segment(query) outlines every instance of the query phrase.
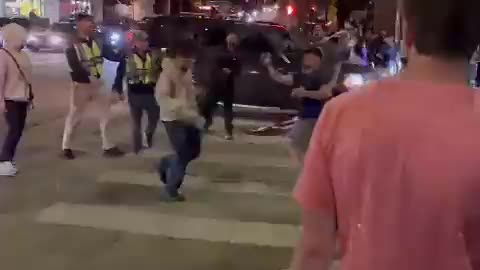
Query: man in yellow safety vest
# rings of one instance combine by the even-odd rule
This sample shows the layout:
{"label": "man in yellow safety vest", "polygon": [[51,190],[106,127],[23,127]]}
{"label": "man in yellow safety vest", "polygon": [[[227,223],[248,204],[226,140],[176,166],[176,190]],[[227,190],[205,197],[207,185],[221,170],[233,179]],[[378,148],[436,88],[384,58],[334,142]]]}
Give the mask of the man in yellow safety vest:
{"label": "man in yellow safety vest", "polygon": [[70,110],[66,120],[62,143],[63,157],[70,160],[76,158],[71,147],[72,137],[89,102],[95,101],[99,107],[100,128],[104,153],[104,157],[119,157],[125,154],[111,142],[107,133],[107,127],[110,117],[111,95],[111,86],[104,85],[102,80],[103,66],[102,44],[95,40],[94,36],[96,27],[92,16],[80,13],[77,17],[77,33],[73,38],[71,46],[66,51],[66,57],[71,70],[72,83],[72,95],[71,99]]}
{"label": "man in yellow safety vest", "polygon": [[[132,53],[122,60],[120,62],[114,86],[114,89],[120,93],[123,93],[123,82],[125,78],[128,86],[128,99],[133,125],[133,150],[136,155],[144,148],[151,148],[153,143],[153,136],[157,127],[159,119],[160,109],[155,97],[155,85],[158,76],[159,66],[160,66],[154,58],[149,50],[148,35],[142,31],[137,30],[133,32],[133,49]],[[145,111],[148,117],[148,123],[144,132],[142,132],[142,116]]]}

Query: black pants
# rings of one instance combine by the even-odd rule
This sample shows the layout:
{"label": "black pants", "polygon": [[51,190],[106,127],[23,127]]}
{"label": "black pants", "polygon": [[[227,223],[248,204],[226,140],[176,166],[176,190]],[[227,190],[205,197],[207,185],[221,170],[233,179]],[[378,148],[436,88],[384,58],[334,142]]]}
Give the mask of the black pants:
{"label": "black pants", "polygon": [[16,151],[17,146],[22,136],[25,126],[27,114],[28,106],[28,102],[5,101],[5,105],[7,111],[4,114],[8,128],[7,134],[5,138],[0,156],[0,162],[13,161]]}
{"label": "black pants", "polygon": [[206,120],[205,125],[205,129],[209,129],[213,122],[213,116],[217,107],[217,104],[220,100],[224,105],[224,117],[225,129],[228,135],[233,135],[233,121],[234,117],[233,108],[233,103],[234,95],[233,90],[223,89],[221,90],[212,90],[207,93],[202,111],[203,115]]}
{"label": "black pants", "polygon": [[200,154],[201,150],[201,132],[196,126],[179,121],[172,121],[170,122],[164,122],[164,123],[170,142],[175,153],[170,155],[165,156],[159,161],[158,170],[161,175],[162,181],[165,181],[167,192],[172,196],[178,196],[178,190],[183,183],[187,168],[190,162],[197,158]]}
{"label": "black pants", "polygon": [[[155,97],[153,94],[141,94],[129,93],[129,103],[133,129],[132,131],[133,139],[133,144],[134,152],[138,153],[142,148],[142,133],[143,131],[150,141],[154,134],[158,124],[159,119],[160,109]],[[142,120],[144,112],[146,112],[148,119],[148,123],[145,131],[142,130]]]}

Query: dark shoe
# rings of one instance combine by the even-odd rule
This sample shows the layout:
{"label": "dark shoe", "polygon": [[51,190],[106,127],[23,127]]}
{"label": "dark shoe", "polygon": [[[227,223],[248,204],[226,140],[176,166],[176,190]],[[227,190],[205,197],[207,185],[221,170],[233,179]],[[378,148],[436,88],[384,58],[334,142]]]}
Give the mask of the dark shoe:
{"label": "dark shoe", "polygon": [[166,182],[167,180],[167,173],[164,169],[160,168],[158,168],[157,171],[160,177],[160,181],[164,184],[168,183]]}
{"label": "dark shoe", "polygon": [[72,150],[70,149],[64,149],[62,153],[62,157],[67,160],[74,160],[75,158],[75,156]]}
{"label": "dark shoe", "polygon": [[165,190],[161,193],[160,200],[163,202],[183,202],[187,199],[180,193],[178,193],[174,195],[171,194]]}
{"label": "dark shoe", "polygon": [[153,134],[145,133],[145,147],[148,148],[152,148],[153,144]]}
{"label": "dark shoe", "polygon": [[115,158],[122,157],[126,154],[117,147],[112,147],[112,148],[105,150],[104,151],[104,157],[109,158]]}

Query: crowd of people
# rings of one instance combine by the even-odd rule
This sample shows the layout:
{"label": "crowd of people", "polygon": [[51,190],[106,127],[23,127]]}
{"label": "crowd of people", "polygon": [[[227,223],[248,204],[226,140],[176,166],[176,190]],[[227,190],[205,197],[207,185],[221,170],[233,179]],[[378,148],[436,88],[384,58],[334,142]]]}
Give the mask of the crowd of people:
{"label": "crowd of people", "polygon": [[[71,97],[62,140],[62,157],[68,160],[76,159],[73,143],[79,125],[88,105],[92,103],[98,108],[103,154],[107,159],[121,157],[126,154],[112,142],[110,132],[111,107],[113,103],[124,100],[127,96],[132,122],[132,146],[134,154],[141,154],[143,150],[153,147],[155,133],[159,120],[165,126],[174,154],[163,157],[158,164],[159,179],[165,184],[164,199],[170,201],[184,201],[184,196],[179,192],[188,164],[200,155],[201,148],[201,134],[209,129],[213,121],[213,114],[219,100],[224,102],[226,139],[233,140],[233,81],[239,69],[235,54],[238,38],[235,34],[215,36],[222,38],[209,45],[212,50],[203,55],[208,56],[205,77],[201,78],[205,94],[197,93],[198,88],[193,85],[193,66],[196,49],[189,40],[180,40],[170,48],[163,60],[153,56],[149,47],[148,36],[144,31],[134,30],[130,48],[117,48],[103,44],[101,40],[95,38],[95,24],[92,16],[80,13],[77,17],[77,30],[70,45],[65,51],[72,81]],[[15,162],[15,153],[24,129],[28,107],[33,104],[33,94],[31,84],[31,72],[32,68],[28,55],[22,51],[27,38],[26,30],[17,24],[9,24],[3,30],[5,48],[0,53],[1,60],[0,67],[0,109],[6,116],[8,129],[1,153],[0,168],[0,176],[15,176],[18,172]],[[116,75],[112,85],[108,85],[104,68],[107,63],[116,63]],[[142,127],[142,118],[145,113],[149,121],[146,127]],[[199,103],[199,96],[203,97]]]}
{"label": "crowd of people", "polygon": [[[301,238],[292,261],[291,270],[327,269],[335,257],[337,242],[341,252],[341,268],[347,270],[388,269],[435,270],[463,270],[480,269],[480,213],[478,209],[480,181],[480,116],[478,112],[478,95],[467,83],[470,60],[480,41],[478,29],[480,2],[476,0],[403,0],[403,10],[407,25],[408,66],[400,75],[371,84],[361,90],[334,98],[334,88],[342,71],[336,50],[340,37],[320,48],[311,48],[304,52],[302,71],[296,75],[278,74],[267,54],[261,59],[274,80],[292,87],[292,95],[301,99],[303,105],[290,137],[292,152],[303,169],[293,194],[301,207],[302,225]],[[200,155],[202,132],[210,127],[212,113],[218,100],[229,102],[231,93],[219,95],[221,88],[216,82],[223,82],[224,87],[231,86],[239,65],[234,53],[238,37],[227,36],[228,45],[207,54],[210,63],[218,63],[205,74],[207,92],[206,107],[198,106],[197,90],[192,83],[194,52],[190,42],[180,42],[173,47],[158,69],[149,51],[146,33],[135,33],[132,52],[109,51],[93,38],[94,23],[89,15],[78,16],[78,35],[67,52],[73,83],[71,105],[65,126],[63,152],[66,159],[76,158],[70,144],[87,102],[95,101],[104,108],[100,121],[104,152],[106,157],[119,157],[124,153],[109,141],[108,126],[111,90],[118,99],[123,99],[127,90],[131,112],[134,152],[140,153],[144,145],[151,148],[158,118],[164,125],[175,153],[162,157],[157,168],[160,180],[165,184],[165,200],[176,202],[186,200],[180,191],[188,164]],[[34,98],[31,89],[31,65],[26,54],[21,51],[27,34],[14,24],[4,28],[5,49],[0,52],[0,110],[5,114],[9,128],[0,157],[0,175],[15,175],[14,153],[22,133],[28,108]],[[120,62],[114,87],[101,84],[103,59]],[[226,116],[227,139],[233,139],[231,118]],[[144,132],[139,119],[145,111],[150,122]],[[363,55],[365,44],[354,49],[358,55]],[[223,45],[223,41],[210,44],[212,48]],[[372,57],[390,57],[376,53]],[[125,78],[127,89],[121,83]]]}

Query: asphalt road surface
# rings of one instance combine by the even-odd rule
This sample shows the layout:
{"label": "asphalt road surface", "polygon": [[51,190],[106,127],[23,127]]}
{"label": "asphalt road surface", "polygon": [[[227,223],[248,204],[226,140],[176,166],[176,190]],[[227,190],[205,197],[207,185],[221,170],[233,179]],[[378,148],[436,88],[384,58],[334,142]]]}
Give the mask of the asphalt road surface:
{"label": "asphalt road surface", "polygon": [[[88,110],[88,115],[81,125],[75,147],[81,151],[76,161],[65,161],[59,158],[63,122],[67,111],[70,89],[68,70],[63,54],[36,53],[31,55],[34,66],[34,84],[36,95],[36,109],[30,113],[27,130],[20,147],[17,161],[22,173],[13,179],[0,177],[0,268],[16,270],[91,270],[120,269],[211,270],[279,270],[287,267],[299,231],[298,208],[289,196],[298,173],[288,158],[282,137],[255,137],[239,134],[233,143],[222,140],[222,120],[215,126],[218,133],[205,137],[202,157],[190,167],[185,185],[186,203],[166,204],[159,201],[160,185],[153,168],[155,163],[169,148],[163,126],[159,126],[153,150],[141,157],[131,155],[115,160],[107,160],[101,156],[99,135],[94,108]],[[121,104],[115,107],[115,118],[110,126],[116,142],[125,150],[130,150],[130,127],[126,106]],[[236,121],[240,128],[253,124],[247,121]],[[4,123],[0,121],[0,136],[4,131]]]}

